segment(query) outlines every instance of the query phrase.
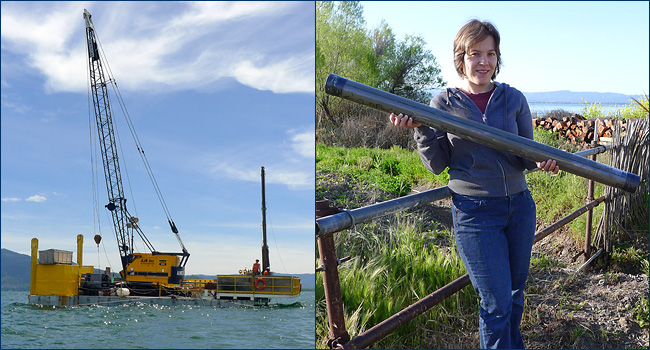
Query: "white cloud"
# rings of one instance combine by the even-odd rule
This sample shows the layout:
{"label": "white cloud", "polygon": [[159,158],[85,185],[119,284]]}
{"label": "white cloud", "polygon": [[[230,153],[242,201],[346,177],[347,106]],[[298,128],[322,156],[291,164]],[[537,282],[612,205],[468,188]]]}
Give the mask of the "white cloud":
{"label": "white cloud", "polygon": [[208,25],[214,22],[235,19],[241,17],[268,16],[273,13],[283,11],[292,4],[285,2],[275,2],[261,1],[257,2],[251,1],[242,2],[210,1],[189,2],[190,9],[180,17],[172,21],[172,25],[176,27],[203,25]]}
{"label": "white cloud", "polygon": [[314,54],[296,59],[292,58],[282,61],[273,63],[263,66],[258,66],[250,61],[243,61],[235,66],[233,72],[233,76],[242,84],[262,90],[269,90],[278,93],[286,93],[298,91],[307,92],[314,91],[315,78],[313,71]]}
{"label": "white cloud", "polygon": [[10,197],[8,198],[2,198],[1,201],[4,202],[17,202],[23,200],[20,198]]}
{"label": "white cloud", "polygon": [[313,159],[315,156],[315,133],[312,129],[312,131],[303,132],[295,134],[291,138],[292,144],[292,148],[297,154],[308,159]]}
{"label": "white cloud", "polygon": [[[285,185],[292,190],[300,190],[309,189],[314,187],[314,177],[312,168],[298,170],[282,163],[279,163],[266,166],[266,173],[265,180],[267,184],[281,184]],[[211,168],[213,173],[222,178],[234,179],[239,181],[256,182],[260,182],[260,175],[258,166],[250,166],[243,163],[237,164],[231,161],[225,160],[212,163]]]}
{"label": "white cloud", "polygon": [[32,202],[37,202],[39,203],[44,202],[48,199],[44,196],[38,195],[34,195],[25,199],[25,201]]}
{"label": "white cloud", "polygon": [[[45,88],[51,92],[85,92],[87,88],[83,9],[87,5],[91,13],[96,10],[93,22],[101,44],[106,53],[110,67],[121,87],[128,89],[165,90],[192,89],[218,83],[225,78],[233,78],[242,84],[261,90],[267,90],[277,93],[314,93],[314,45],[298,45],[279,37],[277,42],[270,42],[259,34],[277,33],[281,36],[285,26],[294,25],[274,19],[305,10],[304,3],[285,2],[200,2],[159,4],[143,3],[56,3],[52,5],[43,5],[34,11],[31,5],[9,4],[3,1],[1,15],[3,49],[25,56],[27,64],[45,76]],[[305,38],[312,34],[305,29]],[[314,22],[304,21],[310,27]]]}

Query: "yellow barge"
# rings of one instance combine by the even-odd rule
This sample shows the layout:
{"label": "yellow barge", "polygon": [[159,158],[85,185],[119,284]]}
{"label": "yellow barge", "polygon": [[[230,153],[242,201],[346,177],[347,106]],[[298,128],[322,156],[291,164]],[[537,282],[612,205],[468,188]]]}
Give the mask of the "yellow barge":
{"label": "yellow barge", "polygon": [[[113,280],[109,273],[95,273],[94,266],[83,266],[83,235],[79,234],[77,238],[77,264],[72,264],[72,252],[51,249],[42,251],[38,251],[38,239],[33,238],[31,244],[31,270],[30,291],[28,302],[35,305],[61,307],[96,305],[110,306],[134,303],[140,303],[170,306],[179,305],[215,306],[219,307],[240,306],[267,306],[273,298],[290,298],[298,296],[301,291],[300,278],[292,276],[235,274],[229,275],[218,275],[213,279],[187,279],[178,284],[149,283],[143,284]],[[148,293],[132,293],[139,288],[148,288]]]}

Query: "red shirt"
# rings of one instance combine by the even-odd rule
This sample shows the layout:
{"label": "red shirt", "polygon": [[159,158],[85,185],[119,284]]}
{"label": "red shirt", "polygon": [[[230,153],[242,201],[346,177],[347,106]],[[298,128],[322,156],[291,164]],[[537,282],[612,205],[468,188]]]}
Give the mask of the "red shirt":
{"label": "red shirt", "polygon": [[476,105],[481,111],[484,115],[488,103],[490,98],[496,87],[496,85],[494,85],[492,89],[488,92],[475,94],[470,93],[463,90],[463,91]]}

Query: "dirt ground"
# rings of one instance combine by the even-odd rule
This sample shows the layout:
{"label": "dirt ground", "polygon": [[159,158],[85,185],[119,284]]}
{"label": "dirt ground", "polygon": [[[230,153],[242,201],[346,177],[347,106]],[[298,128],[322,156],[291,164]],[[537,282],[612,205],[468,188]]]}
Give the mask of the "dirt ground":
{"label": "dirt ground", "polygon": [[[522,330],[526,346],[530,348],[607,348],[614,349],[643,348],[647,349],[649,345],[648,324],[641,328],[634,314],[634,308],[648,301],[648,275],[631,266],[616,266],[612,264],[599,269],[597,261],[592,269],[591,264],[583,271],[577,272],[584,263],[583,256],[573,259],[581,250],[565,232],[556,232],[535,245],[533,249],[533,256],[542,254],[553,257],[563,265],[546,268],[531,268],[527,289],[527,308]],[[647,249],[647,240],[645,244],[638,242]]]}
{"label": "dirt ground", "polygon": [[[639,326],[633,310],[648,301],[648,276],[637,268],[629,266],[605,266],[596,259],[582,271],[578,271],[585,259],[577,254],[583,249],[562,229],[545,238],[533,247],[533,257],[548,259],[551,263],[531,268],[526,290],[526,307],[521,329],[526,348],[537,349],[576,349],[580,348],[603,349],[649,348],[648,325]],[[323,188],[328,188],[324,198],[345,193],[364,199],[362,205],[368,205],[385,199],[383,194],[369,194],[365,191],[348,187],[349,183],[343,179],[334,179],[326,175],[318,177]],[[478,348],[478,314],[467,321],[476,323],[475,327],[469,325],[458,334],[446,334],[445,348]],[[421,209],[439,225],[452,232],[450,199],[426,205]],[[647,252],[648,239],[642,239],[633,245]],[[538,229],[544,228],[544,224],[538,224]]]}

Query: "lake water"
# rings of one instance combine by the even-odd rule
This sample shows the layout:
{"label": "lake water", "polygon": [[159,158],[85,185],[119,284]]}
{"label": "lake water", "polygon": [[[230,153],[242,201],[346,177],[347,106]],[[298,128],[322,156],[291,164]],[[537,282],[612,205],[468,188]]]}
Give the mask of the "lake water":
{"label": "lake water", "polygon": [[[565,104],[557,103],[529,103],[529,107],[534,117],[536,112],[538,116],[542,116],[549,112],[556,110],[564,110],[571,113],[583,114],[583,108],[591,106],[588,104],[571,104],[563,103]],[[607,115],[613,114],[622,107],[625,105],[606,104],[602,104],[602,109],[605,113]]]}
{"label": "lake water", "polygon": [[315,291],[305,290],[298,297],[287,299],[273,299],[269,307],[253,308],[236,307],[227,308],[176,306],[168,307],[145,305],[133,305],[110,307],[42,308],[27,304],[27,292],[2,291],[1,349],[16,348],[85,348],[141,348],[202,348],[268,349],[272,348],[293,349],[315,349]]}

